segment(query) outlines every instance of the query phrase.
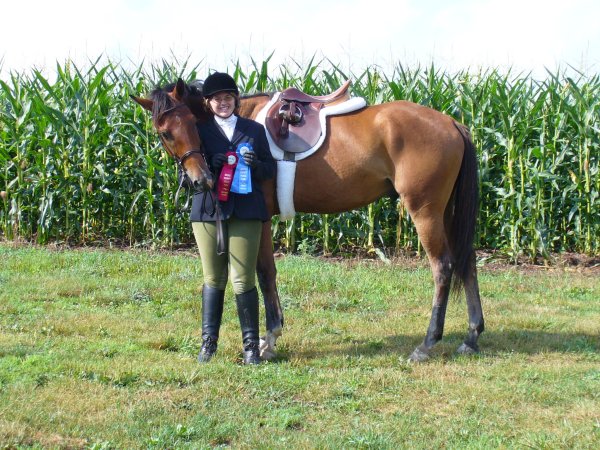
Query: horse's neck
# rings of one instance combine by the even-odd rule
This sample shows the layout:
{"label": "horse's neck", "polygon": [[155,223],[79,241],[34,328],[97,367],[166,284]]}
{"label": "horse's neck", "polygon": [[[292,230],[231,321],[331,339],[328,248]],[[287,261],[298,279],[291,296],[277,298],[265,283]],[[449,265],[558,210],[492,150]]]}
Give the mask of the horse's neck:
{"label": "horse's neck", "polygon": [[211,113],[210,115],[205,109],[202,96],[189,96],[184,98],[184,102],[190,109],[194,115],[200,123],[204,122],[213,117]]}
{"label": "horse's neck", "polygon": [[267,104],[270,98],[268,94],[262,94],[246,98],[242,98],[240,104],[239,115],[242,117],[254,120],[263,107]]}

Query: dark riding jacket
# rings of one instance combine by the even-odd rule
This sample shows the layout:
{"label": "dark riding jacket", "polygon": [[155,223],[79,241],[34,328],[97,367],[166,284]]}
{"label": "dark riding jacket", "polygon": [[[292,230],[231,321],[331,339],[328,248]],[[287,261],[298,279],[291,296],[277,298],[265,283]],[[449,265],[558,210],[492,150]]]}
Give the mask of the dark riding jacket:
{"label": "dark riding jacket", "polygon": [[214,201],[217,197],[217,184],[221,170],[214,170],[212,163],[213,156],[218,153],[235,152],[239,144],[250,143],[257,158],[256,167],[251,169],[252,187],[252,192],[247,194],[238,194],[230,191],[228,200],[220,203],[223,220],[233,216],[240,219],[253,219],[266,221],[270,218],[267,210],[263,192],[261,186],[261,181],[275,177],[276,163],[271,154],[264,127],[259,123],[238,116],[233,136],[231,142],[213,119],[197,126],[209,167],[215,176],[215,186],[212,195],[208,192],[194,194],[191,213],[191,222],[216,221],[215,206]]}

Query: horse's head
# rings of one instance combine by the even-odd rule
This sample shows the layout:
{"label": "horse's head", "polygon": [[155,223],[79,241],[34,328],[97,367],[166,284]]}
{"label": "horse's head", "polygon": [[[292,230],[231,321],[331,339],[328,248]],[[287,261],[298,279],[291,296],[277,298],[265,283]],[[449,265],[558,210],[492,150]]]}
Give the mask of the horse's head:
{"label": "horse's head", "polygon": [[189,96],[189,89],[180,78],[174,85],[163,88],[158,88],[153,91],[149,99],[132,96],[133,100],[152,113],[153,124],[166,151],[176,160],[194,188],[200,191],[212,189],[214,181],[202,152],[200,139],[196,126],[197,118],[185,101]]}

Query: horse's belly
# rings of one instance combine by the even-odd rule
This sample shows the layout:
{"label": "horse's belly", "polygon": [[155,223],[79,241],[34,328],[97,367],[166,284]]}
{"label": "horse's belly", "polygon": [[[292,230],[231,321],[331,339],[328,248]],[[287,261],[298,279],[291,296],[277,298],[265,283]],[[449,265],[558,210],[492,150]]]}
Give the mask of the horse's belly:
{"label": "horse's belly", "polygon": [[298,170],[294,191],[294,203],[296,211],[310,213],[337,213],[351,210],[367,205],[393,190],[391,183],[386,180],[367,173],[338,174],[332,171],[330,167],[323,167],[309,174],[304,174]]}

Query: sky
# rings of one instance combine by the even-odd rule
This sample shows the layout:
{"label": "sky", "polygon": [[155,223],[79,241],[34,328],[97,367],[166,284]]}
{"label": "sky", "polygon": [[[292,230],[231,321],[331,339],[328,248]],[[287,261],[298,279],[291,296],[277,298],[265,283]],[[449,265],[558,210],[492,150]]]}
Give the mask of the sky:
{"label": "sky", "polygon": [[405,67],[434,65],[440,70],[450,72],[491,68],[529,73],[542,78],[548,70],[573,68],[585,73],[600,73],[600,2],[596,0],[377,0],[253,0],[160,0],[26,0],[14,1],[2,0],[0,35],[0,77],[5,78],[11,71],[28,72],[35,67],[48,75],[68,59],[80,67],[98,59],[109,59],[126,67],[162,61],[188,61],[207,73],[212,70],[229,71],[238,60],[243,68],[251,67],[252,61],[260,63],[272,55],[269,66],[272,73],[279,64],[302,67],[312,61],[330,60],[344,70],[360,74],[366,67],[375,66],[389,72],[400,63]]}

